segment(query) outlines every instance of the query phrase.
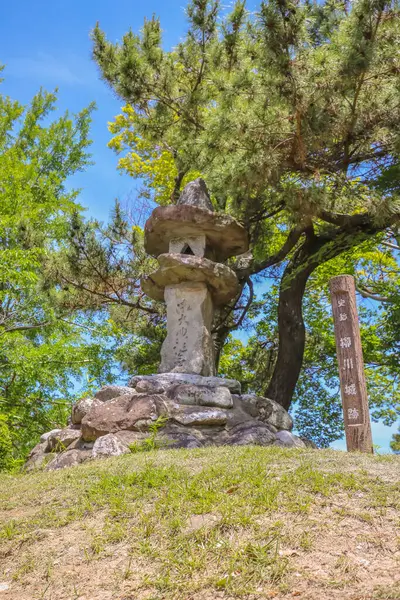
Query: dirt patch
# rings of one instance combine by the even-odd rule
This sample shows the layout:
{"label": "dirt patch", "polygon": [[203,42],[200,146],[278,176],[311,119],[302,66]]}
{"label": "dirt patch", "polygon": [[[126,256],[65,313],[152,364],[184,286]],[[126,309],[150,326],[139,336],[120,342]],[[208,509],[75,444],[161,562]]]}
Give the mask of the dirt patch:
{"label": "dirt patch", "polygon": [[261,448],[172,452],[126,457],[74,468],[62,472],[8,479],[9,487],[3,495],[2,525],[0,529],[0,600],[204,600],[245,598],[251,600],[299,598],[303,600],[400,600],[400,461],[327,452],[266,450]]}

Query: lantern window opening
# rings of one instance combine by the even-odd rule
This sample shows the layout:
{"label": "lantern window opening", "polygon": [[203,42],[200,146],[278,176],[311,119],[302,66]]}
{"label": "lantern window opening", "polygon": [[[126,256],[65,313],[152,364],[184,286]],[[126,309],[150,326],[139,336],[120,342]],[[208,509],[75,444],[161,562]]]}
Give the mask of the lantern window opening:
{"label": "lantern window opening", "polygon": [[195,255],[192,249],[188,243],[187,244],[186,242],[181,251],[181,254],[190,255],[194,256]]}

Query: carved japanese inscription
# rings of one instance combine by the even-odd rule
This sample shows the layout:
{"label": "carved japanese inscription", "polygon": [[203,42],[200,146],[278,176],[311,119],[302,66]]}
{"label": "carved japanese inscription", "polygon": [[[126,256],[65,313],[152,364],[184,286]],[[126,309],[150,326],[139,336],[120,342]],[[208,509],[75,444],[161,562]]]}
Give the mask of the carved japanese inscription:
{"label": "carved japanese inscription", "polygon": [[354,278],[348,275],[331,278],[330,289],[336,340],[337,357],[338,359],[342,401],[346,436],[347,450],[352,451],[373,452],[369,411],[363,359],[356,300]]}
{"label": "carved japanese inscription", "polygon": [[160,372],[175,372],[199,374],[206,376],[214,375],[213,341],[211,335],[211,327],[213,315],[213,307],[211,297],[205,283],[189,282],[176,285],[166,286],[164,295],[167,306],[167,337],[162,346]]}

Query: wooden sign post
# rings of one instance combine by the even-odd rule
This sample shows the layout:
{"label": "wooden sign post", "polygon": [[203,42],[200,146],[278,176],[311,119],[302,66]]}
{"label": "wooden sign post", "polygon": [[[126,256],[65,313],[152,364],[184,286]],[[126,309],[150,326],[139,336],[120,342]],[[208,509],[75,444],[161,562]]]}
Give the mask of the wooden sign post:
{"label": "wooden sign post", "polygon": [[335,331],[337,355],[339,366],[339,371],[347,448],[348,451],[358,451],[372,453],[373,449],[369,411],[363,359],[356,299],[354,278],[348,274],[332,278],[330,282],[330,289]]}

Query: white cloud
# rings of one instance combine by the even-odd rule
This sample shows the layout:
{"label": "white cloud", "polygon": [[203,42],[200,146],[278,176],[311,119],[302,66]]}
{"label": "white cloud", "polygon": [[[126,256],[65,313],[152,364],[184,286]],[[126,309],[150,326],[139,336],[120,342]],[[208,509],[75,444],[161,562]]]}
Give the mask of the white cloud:
{"label": "white cloud", "polygon": [[83,61],[79,58],[72,55],[62,58],[57,58],[44,52],[38,52],[36,56],[32,57],[27,57],[11,58],[6,61],[6,71],[7,75],[19,78],[39,80],[39,82],[48,83],[50,82],[55,85],[85,85],[92,84],[97,81],[96,68],[88,61]]}

